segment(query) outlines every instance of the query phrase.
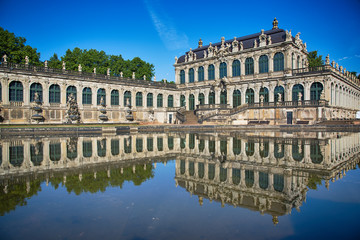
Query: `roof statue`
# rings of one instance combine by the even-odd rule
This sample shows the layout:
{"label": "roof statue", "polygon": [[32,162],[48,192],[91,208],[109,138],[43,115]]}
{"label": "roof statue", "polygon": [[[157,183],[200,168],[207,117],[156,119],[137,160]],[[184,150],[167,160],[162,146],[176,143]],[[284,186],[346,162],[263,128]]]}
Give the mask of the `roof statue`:
{"label": "roof statue", "polygon": [[277,21],[276,16],[273,21],[273,28],[271,29],[278,29],[278,19]]}
{"label": "roof statue", "polygon": [[203,46],[203,42],[201,38],[200,37],[198,44],[198,48],[201,48]]}

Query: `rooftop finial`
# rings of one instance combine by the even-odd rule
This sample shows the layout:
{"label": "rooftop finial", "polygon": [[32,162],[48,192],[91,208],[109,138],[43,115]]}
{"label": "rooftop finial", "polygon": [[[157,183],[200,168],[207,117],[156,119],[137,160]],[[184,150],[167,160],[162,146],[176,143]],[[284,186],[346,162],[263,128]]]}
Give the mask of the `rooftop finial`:
{"label": "rooftop finial", "polygon": [[198,48],[201,48],[203,46],[203,42],[201,38],[200,37],[198,44]]}
{"label": "rooftop finial", "polygon": [[276,16],[273,21],[273,28],[271,29],[278,29],[278,19],[277,21]]}

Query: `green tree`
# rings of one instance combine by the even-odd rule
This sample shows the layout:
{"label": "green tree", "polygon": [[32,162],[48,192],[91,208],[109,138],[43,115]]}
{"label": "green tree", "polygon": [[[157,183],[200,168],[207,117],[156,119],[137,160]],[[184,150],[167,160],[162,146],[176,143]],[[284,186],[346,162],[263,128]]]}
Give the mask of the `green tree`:
{"label": "green tree", "polygon": [[25,63],[25,57],[28,56],[29,58],[29,63],[35,65],[41,65],[40,58],[40,53],[38,53],[36,48],[32,48],[31,46],[27,45],[25,45],[26,41],[27,40],[23,37],[19,37],[15,36],[15,34],[3,29],[4,28],[0,27],[0,56],[1,58],[6,54],[8,58],[8,62],[19,63]]}
{"label": "green tree", "polygon": [[324,60],[322,59],[322,55],[319,55],[318,57],[318,52],[316,51],[311,51],[313,52],[309,52],[307,58],[309,63],[309,67],[315,67],[324,65]]}
{"label": "green tree", "polygon": [[58,56],[55,52],[54,54],[51,58],[50,56],[50,60],[48,62],[48,67],[51,68],[56,68],[58,69],[62,68],[62,64],[58,57]]}

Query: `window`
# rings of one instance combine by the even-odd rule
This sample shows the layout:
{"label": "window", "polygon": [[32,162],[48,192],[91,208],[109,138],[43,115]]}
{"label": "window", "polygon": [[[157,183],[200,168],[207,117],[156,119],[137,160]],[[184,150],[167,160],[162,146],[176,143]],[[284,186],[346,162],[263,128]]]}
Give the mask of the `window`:
{"label": "window", "polygon": [[234,60],[232,66],[232,75],[233,77],[240,76],[240,61],[238,60]]}
{"label": "window", "polygon": [[221,92],[220,95],[220,104],[227,104],[227,91],[225,90]]}
{"label": "window", "polygon": [[105,106],[106,104],[106,96],[105,89],[101,88],[99,90],[98,88],[97,95],[97,105],[100,105],[101,104],[101,100],[103,99]]}
{"label": "window", "polygon": [[157,97],[157,107],[163,107],[163,95],[162,94],[158,94]]}
{"label": "window", "polygon": [[180,84],[185,84],[185,72],[186,71],[182,70],[180,72]]}
{"label": "window", "polygon": [[202,66],[201,65],[198,69],[198,79],[199,83],[200,81],[204,81],[204,67]]}
{"label": "window", "polygon": [[124,152],[127,154],[131,153],[132,149],[132,140],[131,136],[128,138],[124,138]]}
{"label": "window", "polygon": [[141,138],[136,138],[136,151],[138,152],[142,152],[143,150],[143,139]]}
{"label": "window", "polygon": [[274,174],[273,178],[274,186],[274,190],[280,192],[282,192],[284,188],[284,176],[282,175]]}
{"label": "window", "polygon": [[260,188],[265,189],[267,189],[269,184],[268,181],[269,183],[268,178],[268,173],[263,172],[259,172],[259,184]]}
{"label": "window", "polygon": [[267,73],[268,71],[268,57],[266,55],[262,55],[261,57],[260,55],[259,62],[259,73]]}
{"label": "window", "polygon": [[174,144],[174,138],[172,137],[168,137],[168,148],[169,150],[173,150]]}
{"label": "window", "polygon": [[53,144],[49,144],[49,152],[50,160],[53,161],[59,161],[61,158],[61,144],[59,143],[55,143]]}
{"label": "window", "polygon": [[254,183],[254,171],[250,170],[245,170],[245,183],[247,187],[252,187]]}
{"label": "window", "polygon": [[67,103],[70,95],[71,93],[76,101],[77,99],[77,90],[75,86],[69,86],[68,88],[67,86],[66,95],[66,99]]}
{"label": "window", "polygon": [[163,138],[161,137],[157,137],[157,150],[159,151],[163,151]]}
{"label": "window", "polygon": [[30,90],[30,102],[34,102],[35,100],[35,96],[36,92],[38,94],[38,98],[41,103],[43,101],[42,96],[42,85],[39,83],[33,83],[32,85],[31,83]]}
{"label": "window", "polygon": [[82,98],[82,103],[85,104],[92,104],[92,95],[91,88],[86,87],[86,88],[83,89]]}
{"label": "window", "polygon": [[97,148],[98,156],[101,157],[105,157],[106,155],[106,139],[101,139],[103,140],[97,140]]}
{"label": "window", "polygon": [[254,74],[254,62],[252,58],[246,58],[245,63],[245,75],[250,75]]}
{"label": "window", "polygon": [[32,162],[34,166],[40,166],[43,160],[43,144],[41,143],[36,143],[35,145],[33,144],[30,145],[30,152],[31,162]]}
{"label": "window", "polygon": [[9,149],[9,160],[11,164],[15,167],[20,167],[22,164],[24,160],[24,147],[22,146],[10,146]]}
{"label": "window", "polygon": [[124,106],[129,106],[127,105],[131,106],[131,92],[129,91],[125,91],[124,96]]}
{"label": "window", "polygon": [[247,89],[246,91],[246,95],[245,97],[246,103],[251,104],[255,103],[254,102],[254,90],[252,89]]}
{"label": "window", "polygon": [[180,107],[185,107],[186,105],[185,101],[185,97],[186,96],[182,95],[180,97]]}
{"label": "window", "polygon": [[153,107],[153,94],[152,93],[148,93],[147,96],[147,107]]}
{"label": "window", "polygon": [[215,69],[214,65],[210,64],[212,65],[209,65],[208,70],[208,80],[214,80],[215,78]]}
{"label": "window", "polygon": [[269,93],[267,88],[265,87],[263,87],[261,88],[260,89],[259,95],[260,99],[262,95],[263,97],[263,102],[268,103],[269,101]]}
{"label": "window", "polygon": [[142,107],[143,103],[142,93],[141,92],[137,92],[136,95],[136,107]]}
{"label": "window", "polygon": [[[274,98],[275,102],[284,101],[284,88],[281,86],[276,86],[274,90]],[[278,98],[281,97],[281,99]]]}
{"label": "window", "polygon": [[173,107],[173,95],[169,95],[168,98],[168,107]]}
{"label": "window", "polygon": [[204,105],[205,104],[204,100],[205,102],[205,97],[203,93],[200,93],[198,97],[199,105]]}
{"label": "window", "polygon": [[299,101],[299,94],[301,94],[301,101],[305,100],[304,99],[304,89],[302,85],[301,84],[297,84],[293,86],[292,93],[292,100],[295,102]]}
{"label": "window", "polygon": [[274,71],[283,71],[284,69],[284,57],[283,53],[279,52],[275,54],[274,59]]}
{"label": "window", "polygon": [[60,103],[60,89],[59,85],[55,84],[54,84],[49,87],[49,103]]}
{"label": "window", "polygon": [[233,138],[233,151],[234,155],[239,155],[241,152],[241,140],[236,138]]}
{"label": "window", "polygon": [[190,71],[188,73],[189,77],[189,83],[193,83],[194,81],[194,69],[192,68],[188,70]]}
{"label": "window", "polygon": [[152,152],[153,150],[153,138],[152,137],[148,137],[147,140],[147,151]]}
{"label": "window", "polygon": [[115,156],[119,155],[120,151],[120,147],[119,143],[120,145],[119,139],[111,139],[111,153],[114,157]]}
{"label": "window", "polygon": [[194,110],[195,108],[195,98],[193,94],[190,94],[189,97],[189,108],[190,110]]}
{"label": "window", "polygon": [[210,92],[209,95],[209,104],[215,104],[215,92]]}
{"label": "window", "polygon": [[23,87],[21,82],[17,81],[14,81],[10,83],[9,88],[9,101],[12,102],[19,102],[23,101]]}
{"label": "window", "polygon": [[234,108],[241,105],[241,94],[240,90],[234,90],[233,95],[233,106]]}
{"label": "window", "polygon": [[[2,101],[2,86],[0,82],[0,101]],[[1,164],[1,163],[0,162],[0,164]]]}
{"label": "window", "polygon": [[114,106],[118,106],[119,104],[119,91],[117,90],[112,90],[111,93],[111,105]]}
{"label": "window", "polygon": [[322,83],[316,82],[312,84],[310,88],[310,100],[314,101],[319,100],[320,100],[320,97],[323,90],[323,85],[321,84]]}
{"label": "window", "polygon": [[225,62],[221,62],[223,63],[220,63],[219,70],[219,75],[220,79],[226,77],[227,77],[227,64]]}
{"label": "window", "polygon": [[83,144],[83,157],[84,157],[88,158],[92,156],[92,141],[84,141]]}

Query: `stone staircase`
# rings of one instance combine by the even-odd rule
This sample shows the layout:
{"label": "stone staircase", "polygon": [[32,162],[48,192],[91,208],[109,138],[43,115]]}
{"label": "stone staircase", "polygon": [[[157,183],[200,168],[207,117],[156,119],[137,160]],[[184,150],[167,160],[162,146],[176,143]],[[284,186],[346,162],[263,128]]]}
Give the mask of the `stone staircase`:
{"label": "stone staircase", "polygon": [[198,119],[197,117],[194,113],[194,111],[184,111],[183,113],[185,117],[185,122],[181,123],[184,124],[200,124],[198,123]]}

